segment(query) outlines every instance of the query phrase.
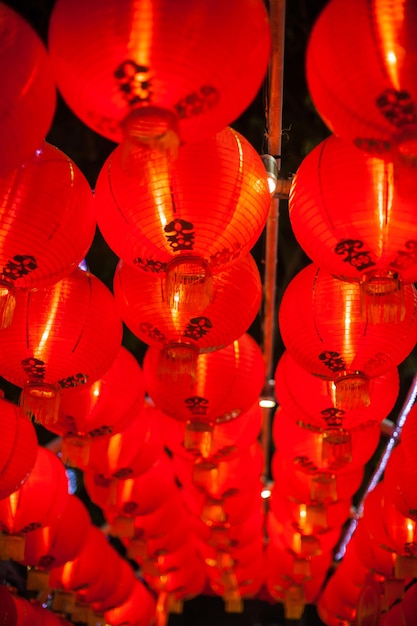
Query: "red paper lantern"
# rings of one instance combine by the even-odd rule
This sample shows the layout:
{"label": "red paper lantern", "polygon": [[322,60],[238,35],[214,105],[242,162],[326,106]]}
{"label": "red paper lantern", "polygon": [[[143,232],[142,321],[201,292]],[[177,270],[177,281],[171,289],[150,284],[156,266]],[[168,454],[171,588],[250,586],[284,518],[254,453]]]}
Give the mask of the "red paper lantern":
{"label": "red paper lantern", "polygon": [[116,433],[106,438],[100,438],[91,442],[89,460],[87,465],[82,468],[100,475],[104,479],[123,480],[141,475],[151,468],[161,455],[163,451],[162,437],[158,427],[158,410],[150,406],[137,407],[136,416],[120,433]]}
{"label": "red paper lantern", "polygon": [[335,407],[331,386],[327,381],[312,375],[296,362],[287,349],[279,359],[275,374],[275,393],[279,403],[283,408],[288,416],[301,426],[322,429],[335,426],[347,429],[359,427],[370,427],[378,424],[389,415],[395,404],[399,393],[399,375],[397,367],[392,369],[382,376],[372,378],[369,382],[369,406],[360,408],[343,410]]}
{"label": "red paper lantern", "polygon": [[[294,233],[299,243],[308,256],[324,270],[339,278],[357,282],[361,285],[364,312],[371,321],[383,321],[400,319],[404,314],[404,308],[396,293],[402,289],[403,283],[414,283],[417,278],[417,262],[412,235],[417,225],[413,202],[416,171],[412,164],[395,165],[392,161],[387,162],[363,154],[346,141],[330,136],[305,157],[295,176],[290,195],[290,218]],[[353,161],[355,165],[354,177],[345,176]]]}
{"label": "red paper lantern", "polygon": [[359,0],[331,0],[318,18],[311,34],[307,50],[306,61],[307,82],[313,101],[322,119],[335,134],[349,138],[358,146],[376,154],[383,154],[394,147],[405,153],[415,154],[415,133],[416,119],[415,102],[417,86],[414,68],[416,41],[413,25],[417,18],[417,10],[413,2],[403,2],[400,6],[375,0],[369,7]]}
{"label": "red paper lantern", "polygon": [[118,577],[112,576],[112,588],[106,598],[91,603],[92,607],[96,613],[102,613],[113,609],[127,601],[135,586],[136,578],[131,565],[127,561],[122,558],[119,558]]}
{"label": "red paper lantern", "polygon": [[90,521],[89,513],[83,503],[74,495],[69,495],[64,508],[58,517],[52,520],[50,525],[39,528],[28,534],[25,541],[25,553],[22,562],[25,566],[40,568],[48,570],[52,567],[59,567],[67,561],[72,560],[78,555],[84,543]]}
{"label": "red paper lantern", "polygon": [[0,217],[9,226],[2,230],[0,241],[0,283],[1,287],[0,302],[1,326],[5,327],[10,324],[15,304],[16,290],[46,287],[56,282],[76,269],[88,250],[93,240],[96,225],[91,189],[84,175],[70,158],[53,146],[44,141],[30,157],[17,167],[0,177]]}
{"label": "red paper lantern", "polygon": [[417,293],[413,285],[404,285],[404,316],[401,321],[387,322],[383,326],[370,324],[361,316],[360,289],[356,284],[342,281],[321,270],[316,264],[309,264],[296,275],[285,290],[279,313],[279,322],[282,339],[288,351],[301,367],[318,377],[333,382],[335,389],[335,407],[345,409],[369,405],[369,379],[383,375],[399,365],[409,354],[417,340]]}
{"label": "red paper lantern", "polygon": [[36,461],[38,445],[36,432],[34,426],[21,412],[15,405],[0,398],[0,423],[2,436],[0,442],[0,500],[8,496],[22,485],[28,477],[34,466]]}
{"label": "red paper lantern", "polygon": [[122,335],[122,325],[111,293],[99,279],[88,272],[78,269],[70,275],[49,288],[18,294],[16,298],[17,304],[12,326],[2,331],[2,346],[0,360],[0,372],[7,380],[23,388],[21,403],[24,411],[35,416],[36,420],[45,424],[57,415],[60,389],[69,392],[78,385],[90,384],[102,377],[116,356],[120,346]]}
{"label": "red paper lantern", "polygon": [[213,277],[213,301],[206,307],[201,315],[192,315],[188,313],[171,309],[168,303],[164,301],[159,278],[133,268],[121,261],[117,265],[114,278],[114,294],[121,316],[131,332],[146,344],[160,346],[160,374],[170,376],[177,379],[186,374],[194,375],[198,354],[219,350],[230,344],[248,330],[259,309],[262,289],[259,271],[252,256],[248,254],[241,258],[230,268]]}
{"label": "red paper lantern", "polygon": [[55,112],[56,94],[51,68],[45,47],[37,34],[27,22],[10,7],[2,3],[0,9],[0,21],[2,28],[0,55],[3,69],[2,86],[2,94],[0,102],[0,132],[2,139],[2,146],[0,152],[0,171],[3,172],[17,166],[37,148],[48,132]]}
{"label": "red paper lantern", "polygon": [[348,472],[360,468],[370,459],[377,449],[380,437],[380,429],[378,425],[368,428],[341,432],[338,428],[327,430],[323,432],[311,430],[298,425],[289,417],[284,409],[280,407],[277,411],[272,426],[272,434],[278,455],[289,460],[295,466],[312,475],[319,471]]}
{"label": "red paper lantern", "polygon": [[160,430],[166,447],[176,455],[190,459],[195,458],[206,458],[214,461],[227,460],[239,455],[242,449],[249,447],[259,437],[262,423],[262,410],[257,401],[252,407],[240,414],[238,418],[216,424],[210,429],[209,425],[198,421],[188,424],[188,432],[186,432],[184,424],[162,412],[158,414]]}
{"label": "red paper lantern", "polygon": [[153,622],[155,614],[156,604],[153,596],[141,581],[136,580],[131,592],[127,599],[119,605],[109,610],[105,611],[105,621],[113,626],[121,626],[124,624],[131,624],[137,626],[150,626]]}
{"label": "red paper lantern", "polygon": [[417,497],[416,493],[417,473],[417,462],[405,456],[402,444],[401,443],[392,450],[385,469],[384,478],[384,489],[385,495],[402,515],[417,521]]}
{"label": "red paper lantern", "polygon": [[57,422],[48,425],[49,430],[63,437],[63,455],[68,462],[73,462],[77,465],[76,461],[88,463],[89,449],[90,442],[107,437],[121,431],[134,419],[144,402],[145,396],[145,386],[142,370],[136,359],[124,346],[120,346],[114,360],[104,375],[92,384],[75,388],[61,397]]}
{"label": "red paper lantern", "polygon": [[[49,32],[49,50],[58,86],[66,102],[79,118],[95,131],[119,143],[125,128],[129,129],[133,137],[150,141],[165,133],[165,143],[169,142],[174,132],[183,141],[213,134],[238,117],[254,98],[265,74],[270,53],[270,34],[266,8],[260,0],[235,1],[230,3],[194,2],[175,9],[169,0],[159,0],[150,7],[144,0],[131,0],[122,7],[116,2],[92,2],[87,5],[61,0],[53,7]],[[91,33],[92,22],[95,26]]]}
{"label": "red paper lantern", "polygon": [[224,270],[250,251],[259,237],[266,222],[270,204],[270,196],[265,168],[258,154],[244,138],[229,126],[203,142],[182,146],[175,161],[170,161],[164,153],[144,147],[132,151],[126,156],[124,146],[119,146],[110,156],[100,172],[95,190],[98,224],[105,239],[114,252],[126,263],[144,271],[159,274],[164,281],[164,297],[171,306],[195,313],[203,310],[212,297],[212,275]]}
{"label": "red paper lantern", "polygon": [[286,487],[287,492],[300,501],[313,501],[325,504],[352,497],[358,490],[363,482],[364,474],[364,469],[362,465],[352,469],[348,465],[345,470],[337,472],[327,469],[312,468],[312,472],[304,471],[308,466],[303,469],[303,464],[294,465],[293,460],[286,455],[275,452],[272,457],[271,470],[275,483],[283,483]]}
{"label": "red paper lantern", "polygon": [[106,559],[113,555],[113,550],[107,541],[103,533],[95,526],[90,524],[87,529],[85,540],[81,549],[75,559],[66,562],[63,566],[52,569],[50,575],[50,588],[61,591],[73,591],[82,590],[84,594],[96,581],[105,569]]}
{"label": "red paper lantern", "polygon": [[[160,350],[155,346],[149,347],[145,355],[143,369],[148,393],[157,406],[166,414],[187,424],[182,431],[185,448],[210,457],[214,449],[214,431],[217,426],[241,418],[258,399],[264,383],[265,367],[262,352],[252,337],[246,333],[224,348],[211,353],[198,355],[194,381],[184,377],[179,380],[168,380],[160,375]],[[169,417],[165,421],[169,430],[174,432],[175,426],[169,426]],[[229,430],[238,432],[239,426],[230,425]],[[171,441],[166,441],[169,448]],[[175,436],[172,442],[175,446]]]}
{"label": "red paper lantern", "polygon": [[38,446],[35,465],[29,476],[22,486],[7,497],[0,500],[0,524],[2,544],[1,551],[6,557],[16,560],[24,560],[24,536],[30,532],[50,524],[62,513],[68,498],[68,483],[64,467],[60,460],[50,451],[42,447]]}
{"label": "red paper lantern", "polygon": [[7,626],[33,626],[36,621],[33,605],[24,598],[18,596],[10,590],[4,585],[0,585],[0,616],[2,625]]}
{"label": "red paper lantern", "polygon": [[164,453],[157,462],[146,472],[135,478],[128,478],[116,484],[111,480],[102,477],[97,472],[86,470],[84,476],[86,489],[92,501],[99,506],[110,523],[114,523],[117,518],[127,519],[127,524],[133,531],[133,518],[138,515],[151,513],[157,509],[168,495],[172,493],[175,488],[174,478],[171,461]]}

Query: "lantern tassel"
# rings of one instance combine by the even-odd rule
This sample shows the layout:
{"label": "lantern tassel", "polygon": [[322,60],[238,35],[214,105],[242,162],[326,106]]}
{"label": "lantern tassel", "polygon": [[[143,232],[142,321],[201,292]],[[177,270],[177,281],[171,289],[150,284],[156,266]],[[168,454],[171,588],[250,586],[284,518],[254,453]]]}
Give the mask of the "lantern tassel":
{"label": "lantern tassel", "polygon": [[55,423],[58,418],[58,413],[60,398],[60,390],[59,386],[40,382],[32,382],[25,385],[20,396],[20,405],[24,413],[33,418],[35,422],[44,425]]}
{"label": "lantern tassel", "polygon": [[178,131],[178,120],[175,113],[166,109],[153,106],[145,106],[134,109],[127,115],[122,124],[122,128],[125,138],[123,143],[126,155],[137,145],[142,147],[147,146],[152,150],[165,153],[170,159],[176,159],[180,142]]}
{"label": "lantern tassel", "polygon": [[187,421],[184,433],[184,448],[189,452],[206,459],[210,457],[212,450],[214,425],[208,423],[197,421]]}
{"label": "lantern tassel", "polygon": [[5,281],[0,279],[0,328],[4,329],[9,327],[12,321],[16,303],[15,292],[14,287]]}
{"label": "lantern tassel", "polygon": [[213,283],[211,271],[207,262],[202,258],[181,256],[172,260],[167,264],[164,299],[172,311],[189,313],[192,315],[197,315],[202,313],[212,300],[213,294]]}
{"label": "lantern tassel", "polygon": [[90,450],[91,437],[87,435],[85,436],[65,435],[62,440],[62,445],[61,458],[63,463],[72,467],[83,469],[88,465]]}
{"label": "lantern tassel", "polygon": [[340,469],[348,465],[352,460],[352,445],[350,432],[342,428],[329,428],[323,431],[322,440],[322,459],[327,465],[332,470]]}
{"label": "lantern tassel", "polygon": [[334,405],[337,409],[346,410],[350,410],[367,407],[370,403],[369,380],[367,376],[359,372],[352,372],[343,374],[333,382]]}
{"label": "lantern tassel", "polygon": [[180,382],[186,384],[188,379],[191,388],[195,380],[196,376],[198,355],[199,353],[198,348],[192,345],[178,342],[168,344],[162,348],[159,355],[158,368],[158,375],[161,380],[170,383],[176,383]]}
{"label": "lantern tassel", "polygon": [[398,323],[404,320],[405,314],[404,290],[402,282],[397,273],[389,273],[385,275],[373,274],[365,277],[361,284],[360,296],[361,310],[361,316],[371,324],[379,324]]}

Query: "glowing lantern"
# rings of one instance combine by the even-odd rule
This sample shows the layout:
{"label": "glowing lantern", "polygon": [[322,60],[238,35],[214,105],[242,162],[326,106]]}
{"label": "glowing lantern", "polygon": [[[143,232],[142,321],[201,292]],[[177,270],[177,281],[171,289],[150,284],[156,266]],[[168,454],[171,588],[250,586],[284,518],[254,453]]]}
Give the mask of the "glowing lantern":
{"label": "glowing lantern", "polygon": [[4,626],[32,626],[36,621],[34,605],[33,605],[27,600],[15,594],[4,585],[0,585],[0,617]]}
{"label": "glowing lantern", "polygon": [[369,405],[369,379],[383,375],[399,365],[409,354],[417,340],[417,293],[413,285],[404,285],[404,316],[402,320],[381,325],[368,324],[361,314],[359,286],[334,278],[314,264],[310,264],[296,275],[285,290],[279,313],[279,324],[284,345],[299,365],[312,374],[333,383],[336,408],[349,409]]}
{"label": "glowing lantern", "polygon": [[43,142],[31,156],[17,167],[0,177],[0,214],[2,221],[9,226],[3,229],[0,238],[0,325],[5,328],[11,323],[15,303],[16,291],[23,289],[42,288],[54,283],[75,270],[92,243],[96,226],[91,188],[83,174],[69,157],[50,144]]}
{"label": "glowing lantern", "polygon": [[167,379],[159,375],[160,356],[159,349],[155,346],[149,347],[144,358],[143,369],[147,390],[153,401],[165,414],[186,423],[185,438],[184,444],[187,449],[206,450],[208,456],[213,445],[214,429],[216,424],[220,425],[239,417],[257,401],[262,390],[265,374],[265,368],[262,352],[252,337],[246,333],[224,348],[210,353],[198,355],[194,381],[184,378],[177,381]]}
{"label": "glowing lantern", "polygon": [[46,50],[39,36],[21,16],[5,3],[0,4],[0,21],[2,30],[0,56],[3,69],[2,92],[0,103],[0,133],[2,137],[2,144],[0,152],[0,171],[2,172],[17,166],[37,148],[48,132],[55,112],[56,95],[52,72]]}
{"label": "glowing lantern", "polygon": [[[335,277],[359,283],[361,287],[363,310],[370,321],[381,322],[399,319],[404,315],[403,301],[397,297],[404,284],[415,282],[417,278],[417,257],[414,250],[415,244],[412,235],[417,225],[413,202],[416,173],[415,165],[409,164],[396,164],[367,156],[346,141],[330,136],[305,157],[295,176],[290,195],[290,217],[293,230],[299,243],[308,256],[324,270],[332,273]],[[355,165],[355,175],[347,178],[346,174],[353,161]]]}
{"label": "glowing lantern", "polygon": [[74,495],[69,495],[66,501],[65,507],[59,515],[51,521],[50,525],[36,529],[27,535],[25,543],[25,553],[22,563],[29,567],[35,567],[48,570],[52,567],[62,566],[66,561],[74,559],[80,551],[84,542],[90,522],[88,511],[82,502]]}
{"label": "glowing lantern", "polygon": [[[415,136],[416,119],[415,100],[417,87],[413,61],[416,48],[415,32],[412,26],[417,18],[416,7],[413,2],[406,2],[399,5],[376,0],[366,7],[360,0],[331,0],[318,18],[311,34],[306,57],[307,83],[314,103],[320,115],[329,128],[337,135],[349,138],[359,147],[379,155],[395,148],[405,154],[416,155]],[[336,31],[339,37],[334,37]]]}
{"label": "glowing lantern", "polygon": [[275,393],[279,403],[283,408],[287,415],[302,426],[313,429],[318,428],[324,430],[329,427],[338,427],[348,429],[359,427],[368,427],[376,425],[386,418],[394,407],[399,393],[399,375],[397,367],[392,369],[382,376],[373,378],[369,382],[369,406],[344,410],[335,407],[332,392],[332,386],[329,382],[311,374],[298,364],[287,349],[280,358],[275,373]]}
{"label": "glowing lantern", "polygon": [[63,447],[62,452],[65,462],[72,462],[77,466],[81,463],[88,463],[89,450],[90,442],[107,437],[123,430],[136,416],[145,399],[145,386],[142,370],[136,359],[124,346],[120,346],[113,362],[103,376],[92,384],[72,389],[70,393],[62,394],[57,421],[52,424],[48,424],[48,429],[63,437]]}
{"label": "glowing lantern", "polygon": [[35,416],[36,420],[44,424],[56,418],[59,401],[60,389],[69,393],[74,387],[93,383],[105,373],[116,356],[120,346],[122,334],[122,325],[111,293],[99,279],[88,272],[78,269],[70,275],[49,288],[18,294],[16,298],[17,305],[12,325],[2,331],[2,346],[0,360],[0,372],[7,380],[23,388],[21,404],[24,411]]}
{"label": "glowing lantern", "polygon": [[127,623],[138,624],[138,626],[149,626],[153,623],[155,612],[156,604],[153,596],[141,581],[136,580],[129,596],[119,605],[109,610],[105,610],[105,616],[106,622],[115,626],[120,626]]}
{"label": "glowing lantern", "polygon": [[24,538],[27,533],[48,525],[62,513],[68,498],[68,483],[64,466],[61,462],[53,453],[46,449],[38,446],[36,461],[32,471],[22,486],[7,497],[0,500],[0,550],[1,558],[9,558],[22,561],[24,557]]}
{"label": "glowing lantern", "polygon": [[175,380],[186,374],[194,376],[198,354],[205,353],[220,349],[231,343],[247,331],[259,309],[262,289],[259,271],[252,256],[248,254],[241,258],[231,267],[213,277],[213,301],[205,309],[201,315],[194,315],[171,309],[168,303],[164,301],[159,278],[145,272],[139,271],[120,261],[116,268],[114,279],[114,296],[123,320],[134,335],[148,345],[160,346],[160,375],[170,375]]}
{"label": "glowing lantern", "polygon": [[100,475],[104,479],[123,480],[136,477],[146,472],[161,456],[163,449],[162,439],[159,431],[157,418],[158,410],[150,406],[145,406],[137,409],[135,418],[119,433],[91,442],[88,465],[82,468]]}
{"label": "glowing lantern", "polygon": [[112,587],[107,596],[103,599],[91,603],[93,610],[99,613],[110,610],[118,606],[127,601],[135,586],[136,579],[132,567],[127,561],[122,558],[118,558],[119,562],[118,570],[119,574],[117,577],[113,575],[113,577],[107,569],[106,576],[112,578]]}
{"label": "glowing lantern", "polygon": [[386,466],[384,477],[384,491],[386,496],[403,516],[410,518],[417,522],[417,500],[416,493],[417,465],[415,460],[413,461],[405,456],[401,442],[392,451]]}
{"label": "glowing lantern", "polygon": [[188,425],[188,431],[185,430],[185,424],[159,411],[158,416],[160,429],[165,445],[173,454],[190,459],[195,458],[206,458],[216,461],[230,459],[240,454],[241,450],[246,448],[256,441],[261,431],[262,417],[262,410],[257,401],[252,407],[240,414],[238,418],[214,424],[211,429],[207,423],[197,421]]}
{"label": "glowing lantern", "polygon": [[[130,0],[121,8],[118,3],[107,0],[105,4],[97,0],[87,4],[61,0],[55,4],[51,17],[49,35],[49,50],[58,86],[66,102],[79,118],[95,131],[119,143],[125,132],[129,132],[133,139],[150,142],[159,140],[163,145],[172,144],[178,132],[181,142],[215,133],[240,115],[255,97],[266,71],[270,49],[270,34],[266,8],[260,0],[234,1],[226,4],[217,0],[215,5],[209,1],[188,3],[179,9],[166,0],[149,3],[143,0]],[[92,22],[96,26],[91,33]]]}
{"label": "glowing lantern", "polygon": [[230,127],[226,128],[203,142],[182,146],[176,160],[172,161],[162,151],[139,147],[126,156],[124,146],[119,146],[110,156],[100,172],[95,190],[98,225],[108,245],[122,260],[138,269],[157,274],[164,282],[164,297],[171,307],[198,313],[212,300],[212,276],[225,269],[249,252],[259,237],[265,224],[270,204],[270,198],[264,166],[258,154],[244,138]]}
{"label": "glowing lantern", "polygon": [[0,398],[0,423],[2,436],[0,442],[0,457],[1,461],[0,470],[0,499],[5,498],[18,489],[25,481],[34,467],[37,455],[38,444],[36,432],[34,427],[15,405]]}
{"label": "glowing lantern", "polygon": [[338,428],[326,430],[322,432],[304,428],[296,424],[293,419],[289,418],[285,410],[279,407],[274,418],[272,429],[272,433],[278,456],[285,458],[296,467],[311,475],[318,471],[347,472],[360,468],[371,458],[378,446],[380,435],[379,425],[371,427],[341,432]]}

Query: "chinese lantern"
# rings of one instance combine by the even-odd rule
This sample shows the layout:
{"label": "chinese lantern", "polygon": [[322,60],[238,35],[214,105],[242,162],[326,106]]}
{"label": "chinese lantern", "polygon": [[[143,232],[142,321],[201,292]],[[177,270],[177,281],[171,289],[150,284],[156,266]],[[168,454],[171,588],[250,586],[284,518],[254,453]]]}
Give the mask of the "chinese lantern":
{"label": "chinese lantern", "polygon": [[32,626],[36,621],[34,605],[24,598],[17,595],[10,590],[6,585],[2,584],[0,587],[0,615],[1,623],[5,626]]}
{"label": "chinese lantern", "polygon": [[65,458],[65,462],[73,462],[76,466],[78,461],[88,464],[90,442],[107,437],[123,430],[136,416],[145,399],[145,387],[142,369],[136,359],[125,347],[121,345],[114,360],[104,375],[91,385],[76,387],[61,397],[57,421],[52,424],[48,424],[48,429],[63,437],[62,453]]}
{"label": "chinese lantern", "polygon": [[184,378],[177,381],[167,379],[159,375],[159,349],[155,346],[150,346],[145,354],[143,369],[147,390],[152,399],[161,410],[172,418],[185,422],[185,437],[184,444],[187,449],[193,448],[207,450],[207,457],[213,444],[214,431],[216,424],[222,424],[239,417],[258,399],[264,383],[265,367],[262,353],[258,345],[250,335],[246,333],[225,347],[217,351],[198,355],[194,381]]}
{"label": "chinese lantern", "polygon": [[[323,141],[305,157],[298,170],[291,188],[289,208],[292,227],[299,244],[312,260],[335,277],[357,282],[361,286],[362,306],[369,320],[377,322],[400,319],[404,314],[402,299],[397,296],[402,294],[403,284],[415,282],[417,278],[417,262],[412,234],[417,226],[413,202],[416,173],[414,164],[394,165],[393,161],[385,161],[362,153],[346,140],[331,136]],[[355,165],[354,176],[345,175],[354,161]]]}
{"label": "chinese lantern", "polygon": [[347,138],[366,151],[381,155],[393,149],[415,157],[415,131],[416,121],[415,100],[417,88],[413,61],[416,48],[415,32],[413,26],[417,17],[417,10],[414,2],[402,2],[401,6],[377,0],[368,5],[358,0],[331,0],[319,16],[311,33],[306,56],[306,74],[308,87],[314,104],[323,120],[334,134]]}
{"label": "chinese lantern", "polygon": [[114,608],[105,611],[105,621],[113,626],[120,626],[127,623],[137,624],[139,626],[151,626],[154,619],[156,605],[155,600],[152,594],[141,581],[136,580],[130,594],[126,600]]}
{"label": "chinese lantern", "polygon": [[211,430],[208,424],[197,422],[188,424],[188,434],[185,430],[185,424],[171,417],[160,411],[158,415],[160,430],[166,446],[173,454],[190,459],[205,458],[217,461],[230,459],[240,454],[241,450],[246,448],[256,441],[261,431],[262,417],[262,409],[256,401],[249,409],[240,414],[238,418],[215,423]]}
{"label": "chinese lantern", "polygon": [[112,588],[105,598],[91,603],[93,609],[99,613],[110,610],[124,603],[133,591],[136,580],[132,566],[124,558],[119,558],[119,565],[118,569],[119,573],[118,577],[113,576],[112,583]]}
{"label": "chinese lantern", "polygon": [[288,416],[301,425],[305,427],[324,429],[333,426],[345,428],[368,427],[376,425],[386,418],[394,407],[399,393],[399,374],[397,368],[393,368],[381,376],[373,378],[369,381],[369,406],[345,410],[336,408],[333,400],[331,383],[313,375],[299,365],[286,349],[278,361],[275,373],[275,393],[279,403],[283,408]]}
{"label": "chinese lantern", "polygon": [[182,142],[213,134],[235,119],[245,110],[257,93],[266,71],[270,50],[270,36],[268,18],[264,4],[259,0],[234,1],[230,3],[194,2],[176,8],[167,0],[157,0],[150,4],[142,0],[130,0],[121,6],[115,1],[81,3],[61,0],[55,4],[51,17],[49,32],[49,51],[58,87],[68,105],[81,120],[95,131],[118,143],[127,131],[135,140],[160,143],[164,146],[178,143],[177,134]]}
{"label": "chinese lantern", "polygon": [[272,455],[271,468],[272,475],[276,484],[283,483],[286,487],[287,492],[292,494],[295,498],[301,501],[313,501],[325,504],[351,497],[355,494],[361,485],[364,477],[364,470],[362,465],[351,469],[347,466],[345,470],[336,472],[328,469],[314,469],[310,472],[303,471],[302,464],[296,466],[289,457],[276,452]]}
{"label": "chinese lantern", "polygon": [[0,499],[5,498],[15,491],[23,484],[30,474],[35,464],[38,446],[36,431],[32,424],[15,405],[0,398],[0,423],[2,436],[0,442],[0,457],[1,461],[0,470]]}
{"label": "chinese lantern", "polygon": [[88,250],[93,240],[96,225],[92,193],[86,178],[70,158],[54,146],[43,141],[24,162],[0,177],[0,214],[2,221],[9,226],[3,229],[0,238],[0,308],[0,325],[5,328],[11,323],[15,303],[16,290],[46,287],[56,282],[76,269]]}
{"label": "chinese lantern", "polygon": [[9,6],[1,2],[0,10],[1,36],[0,54],[2,69],[2,93],[0,103],[0,131],[2,142],[0,153],[0,172],[2,173],[19,165],[37,148],[48,132],[55,112],[56,94],[52,71],[46,50],[39,36],[23,18]]}
{"label": "chinese lantern", "polygon": [[70,494],[66,500],[65,506],[60,515],[53,519],[49,525],[36,529],[27,535],[25,542],[25,553],[22,563],[29,567],[43,568],[48,570],[52,567],[62,566],[66,561],[74,559],[80,551],[84,542],[90,522],[88,511],[79,498]]}
{"label": "chinese lantern", "polygon": [[111,292],[96,276],[77,268],[72,274],[49,288],[20,293],[16,297],[17,304],[12,325],[2,330],[1,341],[0,373],[9,381],[23,388],[20,401],[24,411],[35,416],[36,421],[45,424],[56,418],[59,401],[60,390],[70,390],[80,385],[91,384],[104,374],[116,356],[120,346],[122,334],[122,325]]}
{"label": "chinese lantern", "polygon": [[417,499],[416,495],[417,463],[406,457],[401,442],[392,451],[388,460],[385,470],[383,483],[385,495],[402,515],[417,521]]}
{"label": "chinese lantern", "polygon": [[134,518],[138,515],[151,513],[157,510],[167,496],[176,489],[171,461],[164,453],[149,470],[136,477],[118,481],[116,485],[111,479],[104,478],[94,471],[85,470],[84,476],[86,489],[92,501],[102,509],[107,520],[113,527],[114,534],[122,536],[133,536],[134,530]]}
{"label": "chinese lantern", "polygon": [[136,268],[158,275],[163,282],[164,297],[171,307],[194,313],[201,312],[213,298],[212,276],[225,269],[249,252],[259,237],[265,224],[270,204],[270,199],[265,168],[259,156],[246,139],[229,127],[204,141],[183,146],[179,149],[178,158],[173,162],[161,151],[142,147],[130,152],[126,158],[124,146],[117,147],[104,164],[97,181],[95,195],[98,225],[108,245],[123,261]]}
{"label": "chinese lantern", "polygon": [[300,271],[292,280],[284,292],[279,313],[279,325],[285,347],[298,364],[312,374],[333,383],[336,407],[344,409],[369,405],[369,379],[383,375],[399,365],[408,355],[416,343],[417,333],[417,293],[413,285],[404,285],[404,318],[400,321],[388,322],[383,325],[368,324],[361,314],[359,286],[334,278],[314,264],[310,264]]}
{"label": "chinese lantern", "polygon": [[158,410],[151,406],[138,407],[135,418],[119,433],[115,433],[106,438],[100,438],[91,442],[89,459],[88,464],[81,468],[100,475],[103,479],[118,480],[123,480],[136,477],[150,469],[162,454],[163,448],[162,438],[158,426],[157,416]]}
{"label": "chinese lantern", "polygon": [[319,617],[329,626],[337,626],[341,624],[349,624],[353,623],[356,613],[356,606],[360,590],[352,584],[347,584],[347,581],[337,579],[333,577],[329,581],[324,590],[320,595],[316,604]]}
{"label": "chinese lantern", "polygon": [[272,429],[272,434],[278,455],[289,460],[295,466],[310,474],[314,474],[318,471],[346,472],[360,468],[370,459],[375,452],[379,443],[380,433],[379,425],[369,427],[365,429],[360,429],[341,432],[337,429],[320,432],[301,427],[290,418],[282,407],[279,407],[274,418]]}
{"label": "chinese lantern", "polygon": [[11,558],[18,561],[24,560],[24,538],[27,533],[48,525],[64,511],[68,497],[68,483],[64,466],[60,460],[50,451],[38,445],[35,464],[28,478],[21,487],[0,501],[0,550],[1,558]]}
{"label": "chinese lantern", "polygon": [[159,277],[135,269],[119,260],[114,277],[114,296],[123,320],[134,335],[146,344],[160,346],[160,375],[172,380],[188,375],[194,376],[198,354],[218,350],[230,344],[248,330],[259,309],[262,289],[259,271],[252,256],[248,253],[228,269],[213,277],[213,301],[205,309],[201,315],[191,315],[185,312],[173,310],[164,299]]}

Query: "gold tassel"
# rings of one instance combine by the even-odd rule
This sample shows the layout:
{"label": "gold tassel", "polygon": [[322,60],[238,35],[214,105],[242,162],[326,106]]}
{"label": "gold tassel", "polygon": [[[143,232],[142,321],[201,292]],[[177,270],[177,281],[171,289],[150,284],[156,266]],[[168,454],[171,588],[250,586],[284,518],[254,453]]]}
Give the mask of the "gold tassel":
{"label": "gold tassel", "polygon": [[43,570],[36,568],[28,568],[27,574],[26,585],[26,589],[32,591],[49,592],[49,582],[50,574],[49,570]]}
{"label": "gold tassel", "polygon": [[16,303],[15,290],[13,286],[5,281],[0,280],[0,329],[4,329],[9,327],[12,322]]}
{"label": "gold tassel", "polygon": [[197,347],[191,344],[178,342],[165,345],[159,352],[158,371],[158,376],[162,382],[188,384],[192,387],[196,379],[197,363],[199,351]]}
{"label": "gold tassel", "polygon": [[293,585],[285,590],[284,603],[285,619],[299,620],[301,619],[304,611],[305,605],[305,596],[303,587],[299,585]]}
{"label": "gold tassel", "polygon": [[360,284],[361,317],[371,324],[398,323],[404,320],[405,314],[404,289],[402,282],[397,273],[392,272],[388,272],[382,275],[377,273],[368,275],[364,277]]}
{"label": "gold tassel", "polygon": [[214,428],[212,424],[196,421],[188,421],[186,424],[184,434],[184,448],[193,454],[201,456],[206,459],[209,458],[212,450],[213,436]]}
{"label": "gold tassel", "polygon": [[413,578],[417,578],[417,559],[415,556],[407,555],[397,555],[395,561],[394,569],[395,577],[400,579]]}
{"label": "gold tassel", "polygon": [[55,423],[58,418],[58,412],[60,400],[60,390],[59,386],[40,382],[32,382],[24,385],[19,402],[23,412],[34,419],[35,422],[46,426]]}
{"label": "gold tassel", "polygon": [[352,445],[350,432],[342,428],[327,428],[322,435],[322,461],[326,463],[331,470],[338,470],[347,466],[352,460]]}
{"label": "gold tassel", "polygon": [[83,469],[88,465],[90,452],[91,437],[88,435],[83,436],[71,435],[64,435],[62,441],[61,460],[66,465],[78,468]]}
{"label": "gold tassel", "polygon": [[369,386],[369,380],[367,376],[359,372],[352,372],[350,373],[346,373],[334,380],[334,388],[335,406],[337,409],[350,410],[368,407],[370,403]]}
{"label": "gold tassel", "polygon": [[53,611],[58,613],[71,614],[74,612],[76,603],[76,593],[71,591],[56,590],[53,595],[52,606]]}
{"label": "gold tassel", "polygon": [[15,561],[20,562],[24,560],[25,545],[25,539],[24,535],[13,534],[9,535],[0,533],[0,560],[11,560]]}
{"label": "gold tassel", "polygon": [[200,315],[212,300],[213,294],[213,283],[211,271],[209,265],[202,257],[180,256],[170,261],[167,265],[165,285],[164,300],[172,311],[189,313],[191,315]]}
{"label": "gold tassel", "polygon": [[329,502],[336,502],[338,499],[337,488],[337,479],[335,474],[322,472],[312,477],[310,492],[310,500],[324,503]]}

